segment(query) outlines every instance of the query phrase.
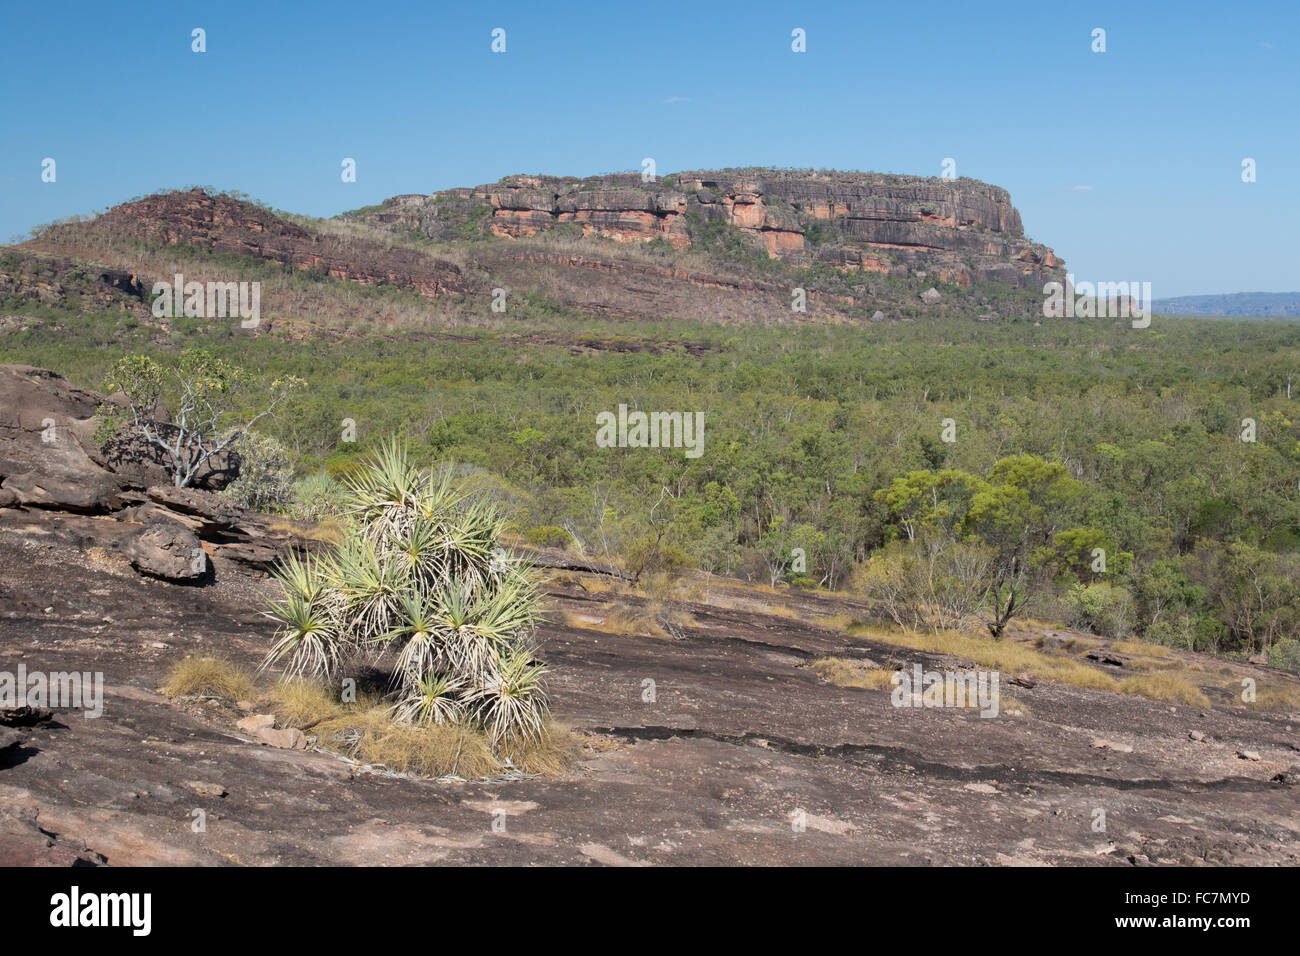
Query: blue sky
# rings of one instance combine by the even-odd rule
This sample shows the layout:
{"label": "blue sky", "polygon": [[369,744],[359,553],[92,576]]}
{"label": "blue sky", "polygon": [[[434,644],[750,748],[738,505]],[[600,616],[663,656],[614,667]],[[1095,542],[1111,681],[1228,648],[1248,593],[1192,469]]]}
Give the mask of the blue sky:
{"label": "blue sky", "polygon": [[[658,172],[742,165],[833,168],[938,175],[944,158],[956,159],[956,172],[1009,188],[1031,238],[1053,246],[1080,280],[1152,281],[1154,295],[1300,290],[1295,224],[1300,221],[1300,3],[926,2],[617,4],[378,2],[20,2],[0,0],[0,65],[8,107],[0,132],[0,241],[60,217],[100,209],[158,189],[196,184],[235,189],[292,212],[328,216],[397,194],[484,183],[515,172],[585,175],[640,168],[642,157],[654,157]],[[357,160],[357,183],[340,182],[342,158]],[[491,53],[491,30],[506,29],[506,53]],[[194,27],[206,29],[207,53],[190,51]],[[791,52],[791,30],[806,30],[807,53]],[[1244,157],[1257,160],[1257,182],[1240,180]],[[57,182],[40,181],[45,157],[57,161]],[[1092,30],[1106,29],[1106,53],[1092,53]]]}

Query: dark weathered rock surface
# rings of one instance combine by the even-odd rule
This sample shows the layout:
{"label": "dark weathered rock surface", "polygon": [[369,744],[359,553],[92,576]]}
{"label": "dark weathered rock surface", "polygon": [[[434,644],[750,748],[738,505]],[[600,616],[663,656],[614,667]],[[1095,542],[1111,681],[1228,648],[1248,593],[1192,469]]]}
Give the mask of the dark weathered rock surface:
{"label": "dark weathered rock surface", "polygon": [[192,532],[176,524],[160,522],[149,527],[135,537],[128,552],[132,565],[138,570],[150,575],[173,581],[193,581],[202,578],[208,570],[208,562],[200,541]]}
{"label": "dark weathered rock surface", "polygon": [[[106,467],[132,487],[140,488],[171,484],[174,480],[174,463],[165,450],[141,436],[124,434],[107,441],[102,448],[102,454]],[[202,490],[221,491],[239,476],[240,459],[237,453],[226,451],[212,458],[201,467],[191,480],[190,486]],[[164,440],[173,440],[177,430],[166,422],[156,421],[152,425]]]}
{"label": "dark weathered rock surface", "polygon": [[[232,500],[202,488],[178,488],[170,484],[138,484],[156,476],[150,469],[115,471],[95,440],[96,414],[105,396],[71,385],[55,373],[25,366],[0,364],[0,509],[14,509],[30,518],[33,510],[45,511],[41,534],[82,549],[104,549],[122,556],[143,573],[175,581],[206,583],[228,565],[263,574],[289,549],[309,546],[285,530],[272,530],[267,519],[247,513]],[[204,472],[216,485],[229,478],[238,465],[237,456],[228,456]],[[207,553],[212,562],[200,562],[197,555]]]}
{"label": "dark weathered rock surface", "polygon": [[[0,758],[0,857],[13,862],[210,865],[363,864],[1077,864],[1299,864],[1300,830],[1294,773],[1299,715],[1259,712],[1224,704],[1208,711],[1040,681],[1014,690],[1025,711],[988,720],[964,711],[894,708],[888,691],[842,688],[820,681],[806,664],[828,654],[944,670],[962,661],[848,636],[815,619],[867,613],[854,601],[812,593],[763,594],[714,578],[707,602],[674,605],[691,616],[681,641],[573,624],[643,600],[586,590],[566,570],[549,587],[557,612],[541,631],[556,716],[587,735],[579,760],[564,778],[439,782],[388,775],[299,745],[295,734],[279,734],[280,748],[237,727],[255,707],[168,699],[156,691],[171,665],[187,653],[218,654],[251,669],[271,645],[271,625],[259,614],[269,583],[232,567],[209,587],[195,590],[135,574],[122,556],[86,552],[72,543],[73,528],[114,519],[7,508],[0,515],[0,667],[102,671],[106,682],[104,715],[96,720],[65,712],[23,729],[16,757]],[[195,808],[206,813],[206,833],[189,827]],[[1294,678],[1252,667],[1255,676],[1294,682]],[[1036,635],[1013,630],[1003,640],[1032,642]],[[1204,742],[1187,739],[1194,726],[1211,731]],[[1106,831],[1094,831],[1097,809],[1106,811]]]}
{"label": "dark weathered rock surface", "polygon": [[84,511],[104,511],[121,505],[120,495],[128,483],[104,468],[94,436],[97,409],[104,398],[93,392],[72,385],[54,372],[21,365],[0,365],[0,486],[16,504]]}

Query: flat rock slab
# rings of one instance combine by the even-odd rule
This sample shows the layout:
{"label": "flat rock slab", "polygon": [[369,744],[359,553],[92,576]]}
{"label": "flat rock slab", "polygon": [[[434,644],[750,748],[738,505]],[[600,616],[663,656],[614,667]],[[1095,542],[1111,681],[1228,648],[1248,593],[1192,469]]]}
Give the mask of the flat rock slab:
{"label": "flat rock slab", "polygon": [[[892,707],[889,690],[842,688],[824,682],[806,665],[824,655],[944,668],[954,660],[848,636],[808,620],[844,612],[845,599],[791,594],[788,613],[696,605],[682,640],[623,635],[555,622],[541,629],[556,716],[596,741],[563,778],[434,782],[373,771],[320,751],[293,748],[297,732],[234,706],[169,700],[155,692],[172,664],[187,654],[218,654],[251,669],[271,645],[271,626],[259,613],[270,586],[264,579],[230,572],[201,590],[143,577],[99,559],[27,516],[0,521],[0,669],[103,671],[107,687],[102,718],[64,712],[15,730],[22,737],[0,754],[0,859],[71,865],[73,859],[110,865],[477,864],[681,865],[1024,864],[1300,864],[1300,800],[1294,787],[1297,717],[1225,707],[1204,711],[1042,681],[1015,690],[1028,715],[982,719],[974,711]],[[559,583],[552,588],[558,610],[593,615],[591,595]],[[290,747],[261,746],[264,733],[286,735]],[[1093,831],[1098,809],[1104,811],[1107,831]],[[206,829],[194,833],[195,811],[202,811]]]}

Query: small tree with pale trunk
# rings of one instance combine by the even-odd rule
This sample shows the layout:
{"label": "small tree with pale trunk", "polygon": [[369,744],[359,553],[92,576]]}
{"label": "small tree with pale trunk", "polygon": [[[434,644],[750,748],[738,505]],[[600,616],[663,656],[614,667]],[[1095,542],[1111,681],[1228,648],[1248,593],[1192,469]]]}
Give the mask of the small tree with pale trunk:
{"label": "small tree with pale trunk", "polygon": [[[254,389],[251,377],[238,367],[201,349],[190,349],[183,352],[174,366],[163,367],[147,356],[135,353],[118,361],[110,373],[109,393],[120,393],[126,399],[126,408],[107,407],[101,437],[110,438],[122,432],[160,450],[175,487],[188,487],[207,464],[246,439],[253,426],[281,406],[295,389],[306,383],[292,376],[275,380],[254,411],[247,410],[244,400]],[[155,410],[165,394],[175,407],[171,422],[158,422]]]}

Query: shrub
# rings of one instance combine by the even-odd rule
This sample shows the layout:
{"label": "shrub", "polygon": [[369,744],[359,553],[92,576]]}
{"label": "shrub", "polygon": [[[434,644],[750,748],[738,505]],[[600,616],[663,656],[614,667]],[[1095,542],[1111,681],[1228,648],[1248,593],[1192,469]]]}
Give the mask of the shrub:
{"label": "shrub", "polygon": [[[251,385],[250,376],[238,367],[202,349],[185,349],[173,367],[165,369],[144,354],[127,355],[113,366],[108,391],[123,393],[126,408],[109,403],[101,406],[102,419],[96,436],[101,442],[117,436],[118,431],[139,437],[161,451],[177,487],[187,487],[209,461],[248,439],[253,425],[285,402],[305,382],[293,376],[272,381],[262,410],[250,416],[243,410],[248,401],[244,394]],[[164,425],[152,419],[159,402],[170,392],[175,403],[171,424]]]}
{"label": "shrub", "polygon": [[552,547],[567,548],[573,541],[572,535],[563,529],[555,526],[543,526],[530,529],[525,534],[525,539],[535,547]]}
{"label": "shrub", "polygon": [[222,492],[237,501],[244,507],[257,512],[270,512],[289,502],[292,494],[293,466],[290,452],[273,438],[250,433],[235,444],[240,457],[239,477]]}
{"label": "shrub", "polygon": [[1214,629],[1214,622],[1206,615],[1183,610],[1168,614],[1159,621],[1148,626],[1143,634],[1144,640],[1169,647],[1187,650],[1193,650],[1207,643],[1206,635]]}
{"label": "shrub", "polygon": [[1070,586],[1066,601],[1070,616],[1069,626],[1092,631],[1097,634],[1119,638],[1127,637],[1131,631],[1133,611],[1131,595],[1124,588],[1103,583],[1087,584],[1074,583]]}
{"label": "shrub", "polygon": [[858,584],[867,598],[880,606],[899,627],[935,630],[971,630],[980,626],[979,609],[989,587],[987,582],[991,560],[988,550],[977,544],[935,532],[922,534],[914,541],[895,542],[874,556],[860,572]]}
{"label": "shrub", "polygon": [[347,482],[346,511],[351,519],[337,548],[321,557],[289,557],[276,572],[285,594],[267,612],[281,627],[263,666],[284,659],[287,677],[332,677],[347,654],[362,653],[377,662],[390,651],[397,656],[392,678],[398,696],[389,713],[397,722],[469,727],[482,731],[502,758],[532,746],[545,735],[548,709],[541,682],[547,667],[534,657],[533,629],[541,608],[536,571],[497,546],[506,519],[496,502],[463,494],[448,473],[422,471],[410,462],[404,445],[390,441]]}
{"label": "shrub", "polygon": [[1270,666],[1276,667],[1300,673],[1300,641],[1295,638],[1283,638],[1274,643],[1268,650],[1268,661]]}
{"label": "shrub", "polygon": [[624,550],[624,565],[634,579],[639,581],[642,575],[666,572],[670,573],[680,571],[690,566],[690,557],[677,545],[664,542],[658,534],[645,534],[632,541]]}
{"label": "shrub", "polygon": [[291,496],[290,511],[294,517],[305,521],[320,522],[339,516],[346,506],[346,487],[326,472],[322,471],[306,476],[294,485]]}

